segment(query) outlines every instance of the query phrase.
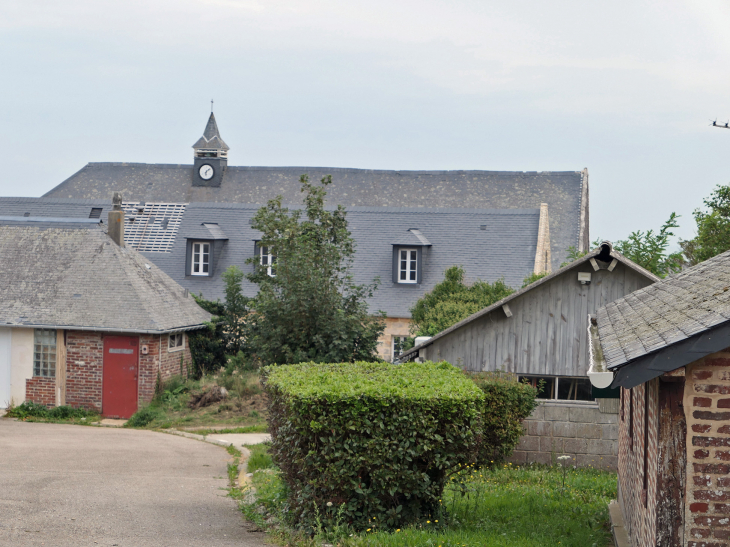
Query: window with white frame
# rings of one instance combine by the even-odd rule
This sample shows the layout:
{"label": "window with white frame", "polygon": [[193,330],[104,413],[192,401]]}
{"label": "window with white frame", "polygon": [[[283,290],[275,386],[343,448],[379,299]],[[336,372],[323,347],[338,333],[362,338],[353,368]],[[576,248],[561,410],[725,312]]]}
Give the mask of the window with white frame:
{"label": "window with white frame", "polygon": [[527,382],[538,389],[537,399],[567,400],[580,401],[593,401],[594,398],[592,394],[590,381],[586,378],[564,377],[551,377],[525,376],[519,375],[518,380],[522,382]]}
{"label": "window with white frame", "polygon": [[56,330],[50,329],[35,329],[34,334],[34,376],[47,377],[55,377],[56,365]]}
{"label": "window with white frame", "polygon": [[265,267],[268,275],[275,278],[276,272],[275,265],[276,257],[273,253],[271,248],[266,246],[260,246],[260,264]]}
{"label": "window with white frame", "polygon": [[178,351],[184,349],[184,333],[170,333],[168,340],[168,352]]}
{"label": "window with white frame", "polygon": [[392,338],[392,352],[391,359],[393,362],[397,358],[403,353],[406,341],[408,337],[406,336],[401,336],[394,335]]}
{"label": "window with white frame", "polygon": [[210,261],[210,242],[193,241],[192,247],[191,275],[207,276],[209,275]]}
{"label": "window with white frame", "polygon": [[403,248],[399,249],[398,268],[398,283],[417,283],[417,262],[418,253],[417,249],[410,249]]}

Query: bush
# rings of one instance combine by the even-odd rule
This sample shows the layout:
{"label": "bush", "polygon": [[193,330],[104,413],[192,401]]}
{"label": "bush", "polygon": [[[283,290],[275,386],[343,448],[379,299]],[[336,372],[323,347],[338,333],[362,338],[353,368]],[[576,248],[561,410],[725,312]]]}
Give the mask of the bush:
{"label": "bush", "polygon": [[161,411],[157,408],[150,405],[139,410],[126,422],[125,427],[145,427],[156,419],[162,416]]}
{"label": "bush", "polygon": [[397,528],[438,513],[439,503],[447,479],[461,467],[475,461],[482,428],[483,393],[456,368],[447,363],[407,363],[403,365],[360,362],[349,364],[304,364],[266,367],[263,373],[270,400],[269,425],[272,436],[272,455],[289,489],[289,518],[293,525],[309,533],[316,529],[318,513],[323,522],[334,523],[339,512],[356,531],[366,529],[371,519],[376,519],[382,527]]}
{"label": "bush", "polygon": [[524,432],[522,421],[528,417],[538,405],[536,398],[538,390],[527,383],[519,383],[514,376],[506,373],[493,372],[491,373],[479,373],[470,375],[476,384],[485,394],[483,410],[484,431],[482,440],[479,450],[478,464],[488,466],[497,464],[510,456]]}
{"label": "bush", "polygon": [[83,409],[75,408],[66,405],[50,408],[50,409],[43,405],[28,401],[16,407],[9,408],[6,414],[9,417],[13,417],[23,419],[30,417],[54,420],[64,420],[94,417],[98,415],[96,412]]}

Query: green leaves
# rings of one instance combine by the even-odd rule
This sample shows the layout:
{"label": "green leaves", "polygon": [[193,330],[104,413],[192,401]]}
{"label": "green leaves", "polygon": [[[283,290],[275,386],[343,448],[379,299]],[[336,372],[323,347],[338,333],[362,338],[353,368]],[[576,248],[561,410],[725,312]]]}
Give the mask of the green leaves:
{"label": "green leaves", "polygon": [[464,269],[459,266],[454,266],[445,270],[445,280],[435,286],[433,290],[422,297],[410,310],[412,317],[411,333],[417,336],[432,336],[514,292],[512,288],[506,286],[502,279],[492,283],[477,281],[471,285],[464,284]]}
{"label": "green leaves", "polygon": [[669,218],[656,233],[652,230],[632,232],[627,239],[615,242],[614,247],[619,252],[639,265],[660,277],[665,277],[669,274],[681,270],[683,260],[680,253],[666,253],[669,246],[669,238],[675,234],[670,230],[679,226],[677,222],[679,216],[672,212]]}
{"label": "green leaves", "polygon": [[382,526],[395,528],[435,514],[446,481],[451,473],[476,460],[481,429],[483,393],[470,379],[448,363],[409,363],[402,365],[383,363],[359,362],[335,364],[304,364],[266,367],[263,372],[270,401],[269,415],[273,454],[289,490],[289,514],[293,525],[311,532],[316,528],[316,509],[323,514],[329,501],[338,506],[345,503],[344,516],[354,529],[367,529],[375,518]]}

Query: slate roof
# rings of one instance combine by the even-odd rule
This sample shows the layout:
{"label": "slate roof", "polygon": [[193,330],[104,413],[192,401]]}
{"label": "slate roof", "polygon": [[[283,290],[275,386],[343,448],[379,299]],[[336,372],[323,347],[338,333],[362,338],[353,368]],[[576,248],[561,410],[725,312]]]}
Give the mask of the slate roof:
{"label": "slate roof", "polygon": [[[730,321],[730,250],[688,269],[628,295],[598,310],[597,323],[600,342],[607,367],[614,370],[642,357],[650,355],[694,337]],[[722,348],[730,345],[728,340]]]}
{"label": "slate roof", "polygon": [[549,206],[552,266],[554,271],[565,258],[567,247],[589,248],[588,170],[556,172],[438,171],[403,171],[310,167],[227,167],[220,187],[192,187],[193,165],[142,164],[138,163],[91,163],[45,194],[43,197],[108,200],[114,191],[120,191],[126,201],[189,203],[200,202],[262,204],[281,194],[285,203],[299,203],[301,199],[299,177],[306,172],[315,181],[332,174],[333,182],[328,188],[327,204],[351,207],[374,207],[516,209],[534,209],[547,202]]}
{"label": "slate roof", "polygon": [[194,150],[202,148],[208,149],[229,150],[229,148],[220,136],[216,121],[213,113],[211,112],[209,119],[206,125],[203,136],[193,145]]}
{"label": "slate roof", "polygon": [[[369,303],[371,311],[384,310],[390,317],[410,317],[408,310],[422,295],[443,279],[444,270],[455,264],[464,266],[467,281],[483,280],[492,282],[503,277],[508,286],[519,287],[534,267],[539,221],[539,209],[495,209],[368,207],[348,207],[347,217],[357,248],[352,272],[357,283],[370,283],[379,276],[381,285]],[[260,206],[234,203],[190,203],[186,207],[172,250],[167,253],[141,253],[184,287],[211,300],[224,299],[224,283],[220,274],[232,263],[247,271],[252,271],[253,266],[244,262],[255,255],[255,242],[261,235],[251,228],[250,221]],[[88,216],[91,207],[105,207],[101,217],[105,222],[110,203],[109,199],[97,201],[41,198],[0,198],[0,215],[31,213],[37,215]],[[423,248],[423,282],[418,285],[393,284],[392,279],[392,244],[405,237],[409,244],[423,243],[410,229],[416,229],[431,246]],[[185,276],[186,238],[215,239],[209,228],[202,225],[217,222],[217,230],[229,238],[215,244],[213,277]],[[245,295],[255,296],[256,286],[244,280],[243,289]]]}
{"label": "slate roof", "polygon": [[603,241],[600,246],[575,261],[513,293],[499,301],[475,313],[432,337],[425,342],[401,354],[399,361],[404,362],[416,355],[420,349],[427,347],[439,339],[448,335],[459,328],[488,314],[498,308],[552,280],[595,258],[610,263],[614,259],[655,282],[661,280],[656,275],[643,268],[613,249],[611,242]]}
{"label": "slate roof", "polygon": [[0,222],[0,326],[12,326],[85,329],[104,331],[162,333],[200,328],[211,318],[184,290],[150,260],[132,249],[118,247],[105,233],[100,224],[51,221],[50,217],[39,223],[21,218]]}

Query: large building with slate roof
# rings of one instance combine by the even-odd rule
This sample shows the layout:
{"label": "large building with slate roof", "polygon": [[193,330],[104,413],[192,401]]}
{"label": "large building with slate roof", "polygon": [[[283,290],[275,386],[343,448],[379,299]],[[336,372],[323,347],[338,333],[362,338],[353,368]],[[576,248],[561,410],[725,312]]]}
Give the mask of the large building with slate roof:
{"label": "large building with slate roof", "polygon": [[[464,267],[467,281],[484,280],[492,282],[502,277],[509,286],[519,287],[526,275],[549,267],[549,248],[548,213],[546,207],[535,209],[503,209],[355,207],[349,208],[347,218],[356,246],[353,273],[356,283],[371,283],[377,278],[381,283],[369,303],[371,311],[383,310],[388,315],[387,328],[381,343],[381,355],[389,360],[401,339],[409,335],[409,309],[415,301],[442,280],[445,269],[457,263]],[[224,299],[223,270],[234,264],[246,272],[253,272],[254,265],[245,262],[261,253],[256,244],[262,235],[250,226],[258,206],[234,203],[143,204],[126,201],[123,205],[126,213],[124,233],[127,245],[136,249],[183,287],[210,300]],[[32,216],[98,217],[110,209],[110,201],[42,198],[0,198],[0,214],[17,217]],[[400,252],[406,252],[414,257],[414,279],[401,280]],[[196,247],[208,252],[205,271],[195,271]],[[244,280],[243,293],[249,296],[255,296],[256,286]]]}
{"label": "large building with slate roof", "polygon": [[612,511],[613,526],[627,537],[627,544],[636,547],[648,545],[689,545],[726,546],[730,544],[730,331],[730,251],[704,262],[619,299],[599,309],[592,323],[592,373],[613,375],[612,386],[621,388],[619,432],[619,511]]}
{"label": "large building with slate roof", "polygon": [[556,269],[564,260],[569,246],[583,252],[589,248],[589,191],[587,170],[559,172],[440,171],[400,171],[314,167],[255,167],[229,166],[229,148],[220,136],[215,117],[211,114],[202,137],[194,144],[193,165],[121,163],[90,163],[43,196],[55,198],[106,200],[115,192],[120,192],[126,200],[147,203],[240,203],[261,205],[281,194],[285,203],[301,203],[299,176],[306,173],[314,181],[331,174],[334,182],[328,188],[328,204],[352,207],[455,208],[480,209],[536,209],[546,203],[550,213],[551,254],[552,268]]}
{"label": "large building with slate roof", "polygon": [[0,406],[30,401],[51,406],[66,404],[96,410],[107,416],[128,417],[136,411],[138,403],[151,401],[158,373],[163,380],[173,374],[185,374],[192,363],[186,333],[203,327],[211,316],[198,306],[190,294],[147,258],[131,248],[118,246],[107,234],[99,218],[59,218],[61,211],[55,208],[56,215],[0,216],[0,382]]}

